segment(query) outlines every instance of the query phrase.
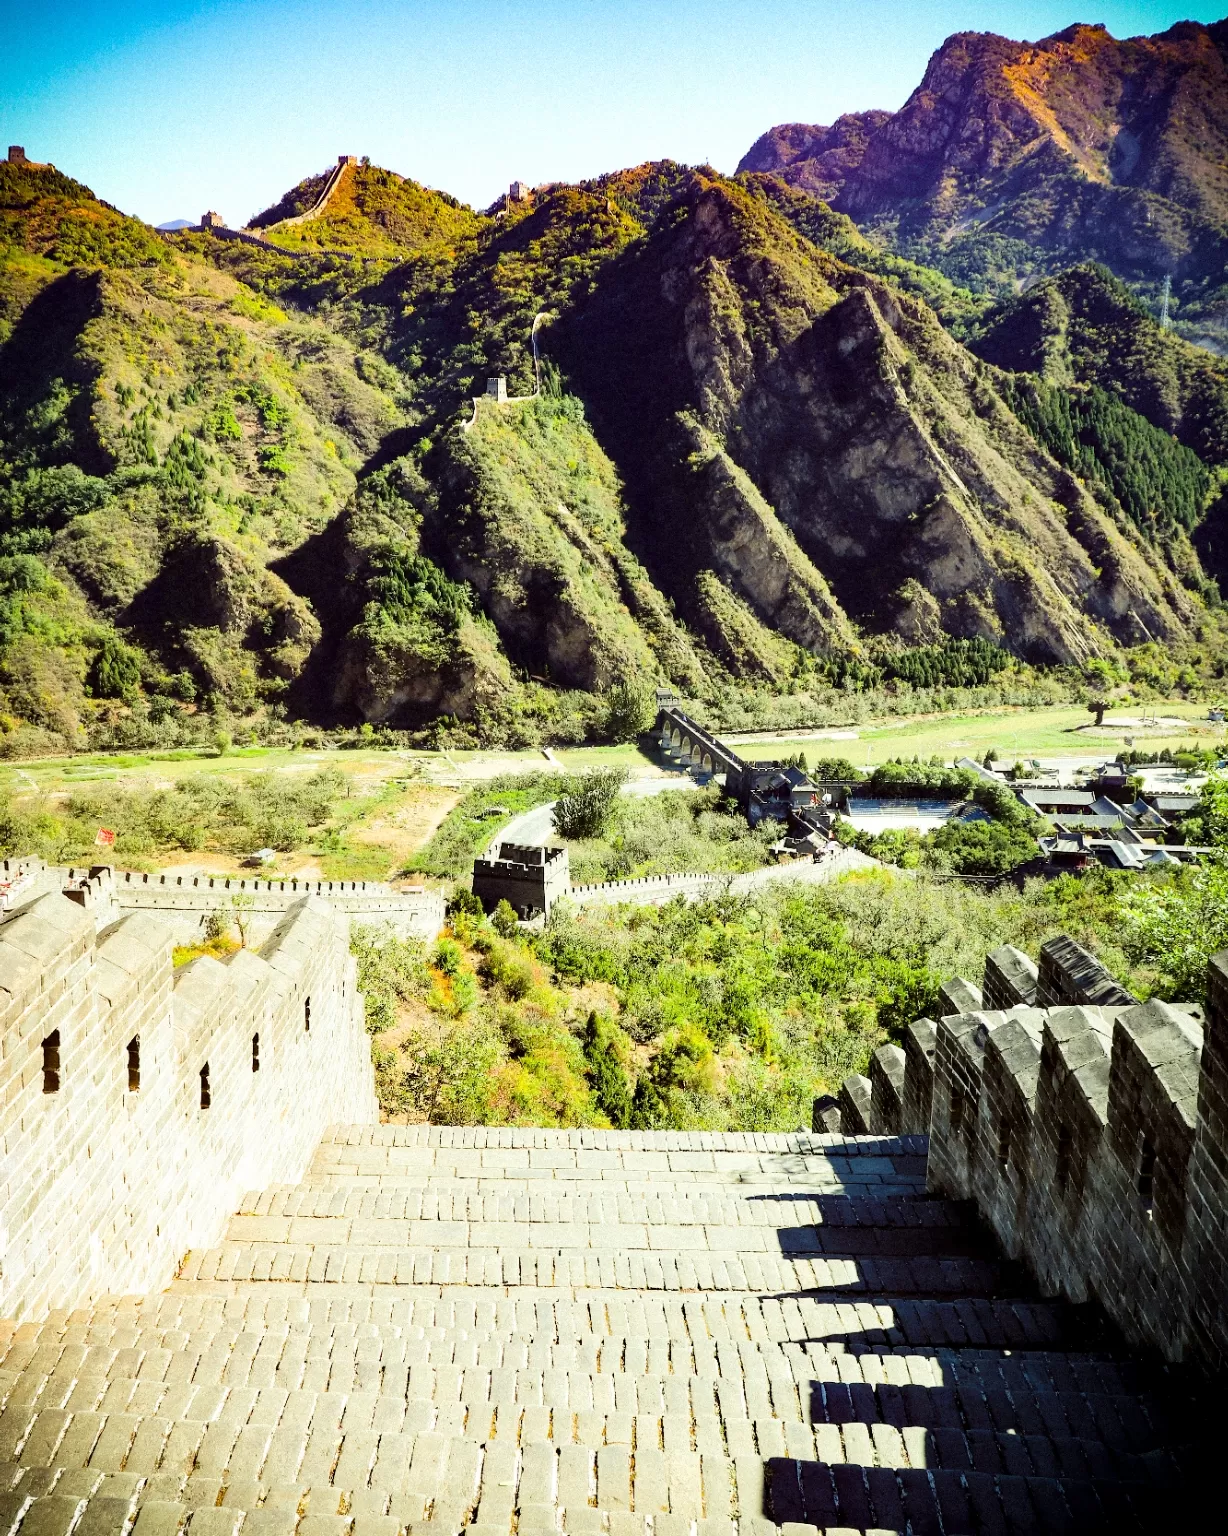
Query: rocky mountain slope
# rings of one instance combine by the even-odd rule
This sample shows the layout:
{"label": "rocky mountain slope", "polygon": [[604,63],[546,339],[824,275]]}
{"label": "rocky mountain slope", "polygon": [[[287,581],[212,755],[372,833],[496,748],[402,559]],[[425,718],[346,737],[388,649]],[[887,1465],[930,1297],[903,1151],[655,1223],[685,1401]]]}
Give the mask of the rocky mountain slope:
{"label": "rocky mountain slope", "polygon": [[[1179,643],[1201,629],[1212,589],[1193,547],[1214,492],[1217,392],[1181,362],[1176,416],[1157,416],[1143,388],[1087,408],[1097,323],[1087,277],[1059,291],[1069,316],[1052,336],[1026,309],[991,318],[975,356],[954,336],[978,333],[985,304],[932,270],[883,251],[823,204],[767,174],[730,179],[663,161],[541,194],[485,217],[374,166],[347,166],[322,217],[294,226],[287,254],[190,231],[160,237],[58,172],[0,166],[0,751],[178,729],[191,716],[279,711],[328,724],[463,722],[485,740],[577,739],[600,729],[612,690],[667,682],[696,698],[854,677],[913,648],[973,637],[1033,662],[1079,664],[1146,640]],[[317,177],[286,195],[262,227],[271,236],[318,198]],[[1065,428],[1090,410],[1098,449],[1089,457]],[[1148,478],[1128,469],[1137,433],[1147,431]],[[501,372],[515,400],[472,401]],[[537,323],[541,376],[529,343]]]}
{"label": "rocky mountain slope", "polygon": [[1030,274],[1089,259],[1102,261],[1121,276],[1153,283],[1171,273],[1192,315],[1224,320],[1228,217],[1228,21],[1207,26],[1185,21],[1156,36],[1116,40],[1101,26],[1076,25],[1033,44],[985,33],[956,33],[935,52],[918,87],[898,112],[868,111],[843,117],[829,127],[789,123],[770,129],[747,151],[739,170],[774,173],[881,233],[891,244],[964,280],[1003,291]]}

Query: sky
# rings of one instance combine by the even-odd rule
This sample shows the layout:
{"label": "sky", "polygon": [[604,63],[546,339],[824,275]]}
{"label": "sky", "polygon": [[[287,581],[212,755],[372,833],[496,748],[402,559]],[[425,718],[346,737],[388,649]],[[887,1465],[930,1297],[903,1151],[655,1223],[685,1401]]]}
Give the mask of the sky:
{"label": "sky", "polygon": [[156,223],[218,209],[231,224],[244,222],[302,179],[350,152],[484,207],[512,181],[574,180],[664,156],[732,171],[750,144],[771,125],[789,121],[829,123],[844,111],[899,107],[919,81],[930,53],[953,31],[976,30],[1035,40],[1077,21],[1102,22],[1118,37],[1157,32],[1182,19],[1211,21],[1228,12],[1228,0],[1207,5],[1138,0],[717,0],[158,0],[0,0],[0,146],[19,142],[33,160],[50,161],[126,211]]}

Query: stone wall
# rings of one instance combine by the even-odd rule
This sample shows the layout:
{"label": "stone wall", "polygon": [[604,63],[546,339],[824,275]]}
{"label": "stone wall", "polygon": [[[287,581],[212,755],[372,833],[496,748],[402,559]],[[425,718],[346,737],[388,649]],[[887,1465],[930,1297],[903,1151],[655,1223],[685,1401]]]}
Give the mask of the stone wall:
{"label": "stone wall", "polygon": [[198,938],[209,915],[218,913],[231,917],[237,897],[251,917],[251,942],[261,944],[273,931],[285,913],[308,896],[320,897],[356,922],[374,926],[387,925],[403,936],[434,940],[445,920],[444,896],[440,890],[396,890],[382,882],[283,879],[271,880],[245,876],[145,874],[95,867],[89,870],[41,868],[41,888],[58,889],[91,881],[114,907],[117,914],[139,910],[155,910],[172,929],[181,943]]}
{"label": "stone wall", "polygon": [[[929,1135],[928,1186],[936,1195],[973,1202],[1007,1255],[1027,1265],[1047,1295],[1098,1301],[1132,1341],[1154,1347],[1170,1360],[1192,1360],[1213,1373],[1228,1365],[1228,951],[1210,962],[1207,1010],[1158,1002],[1140,1004],[1074,941],[1059,937],[1044,944],[1038,967],[1014,950],[997,950],[987,961],[982,993],[986,1006],[919,1021],[906,1030],[902,1049],[884,1045],[872,1058],[869,1078],[850,1078],[840,1096],[842,1131]],[[967,982],[942,988],[943,1006],[979,995]]]}
{"label": "stone wall", "polygon": [[302,897],[285,911],[259,955],[241,950],[226,965],[206,956],[172,970],[173,931],[153,912],[131,912],[112,923],[105,880],[95,879],[69,897],[57,890],[40,895],[0,924],[0,1316],[26,1319],[85,1304],[100,1294],[148,1290],[168,1283],[188,1248],[215,1241],[245,1190],[300,1178],[321,1135],[332,1122],[377,1120],[371,1059],[345,914],[316,897]]}

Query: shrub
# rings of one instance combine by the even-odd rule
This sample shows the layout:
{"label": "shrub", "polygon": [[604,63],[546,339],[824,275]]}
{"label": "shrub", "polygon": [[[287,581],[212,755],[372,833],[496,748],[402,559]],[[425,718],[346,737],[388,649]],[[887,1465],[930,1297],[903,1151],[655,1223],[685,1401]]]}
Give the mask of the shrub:
{"label": "shrub", "polygon": [[615,1128],[626,1128],[631,1123],[632,1097],[626,1068],[629,1052],[629,1043],[626,1035],[616,1024],[595,1012],[590,1012],[583,1036],[583,1048],[590,1086],[596,1106]]}
{"label": "shrub", "polygon": [[582,776],[573,790],[558,799],[553,812],[553,826],[558,835],[567,839],[581,839],[599,837],[608,826],[627,775],[624,769],[606,769]]}
{"label": "shrub", "polygon": [[496,907],[491,919],[492,926],[499,935],[506,939],[513,939],[519,931],[519,922],[515,910],[505,898],[501,898]]}
{"label": "shrub", "polygon": [[1022,827],[986,821],[950,821],[930,835],[924,861],[932,868],[962,875],[994,875],[1009,871],[1037,856],[1039,850],[1036,840]]}

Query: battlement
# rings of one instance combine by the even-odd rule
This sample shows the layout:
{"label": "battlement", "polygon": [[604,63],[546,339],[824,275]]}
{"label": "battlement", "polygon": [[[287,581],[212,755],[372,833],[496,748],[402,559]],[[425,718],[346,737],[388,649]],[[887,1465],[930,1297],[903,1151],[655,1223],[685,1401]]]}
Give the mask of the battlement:
{"label": "battlement", "polygon": [[383,882],[286,879],[276,880],[243,876],[153,874],[115,870],[105,865],[84,869],[46,865],[37,857],[0,861],[0,913],[47,891],[61,891],[93,913],[99,929],[128,911],[156,910],[179,943],[199,940],[210,916],[216,913],[231,921],[237,908],[248,914],[252,941],[259,944],[270,935],[286,912],[309,895],[324,899],[356,921],[390,927],[403,936],[433,939],[445,921],[443,893],[423,888],[396,890]]}
{"label": "battlement", "polygon": [[1228,1363],[1228,1072],[1228,951],[1210,961],[1209,1007],[1140,1002],[1116,982],[1095,958],[1067,937],[1045,943],[1038,965],[1007,945],[988,957],[981,991],[959,978],[941,989],[942,1018],[917,1020],[905,1033],[903,1046],[885,1045],[873,1055],[869,1076],[847,1079],[838,1100],[843,1133],[910,1134],[929,1132],[928,1186],[933,1194],[973,1202],[1009,1257],[1025,1262],[1046,1294],[1099,1302],[1131,1339],[1157,1348],[1170,1360],[1194,1359],[1213,1372]]}
{"label": "battlement", "polygon": [[4,1171],[0,1186],[0,1315],[22,1319],[81,1305],[102,1294],[153,1288],[169,1282],[183,1253],[192,1245],[215,1240],[244,1190],[301,1176],[320,1137],[331,1122],[376,1120],[373,1072],[346,915],[331,904],[303,893],[287,905],[259,955],[243,949],[225,964],[206,956],[173,970],[174,930],[154,911],[118,911],[113,872],[103,867],[74,875],[67,890],[38,888],[61,880],[64,872],[8,861],[3,874],[27,881],[32,898],[0,923],[0,1132]]}

